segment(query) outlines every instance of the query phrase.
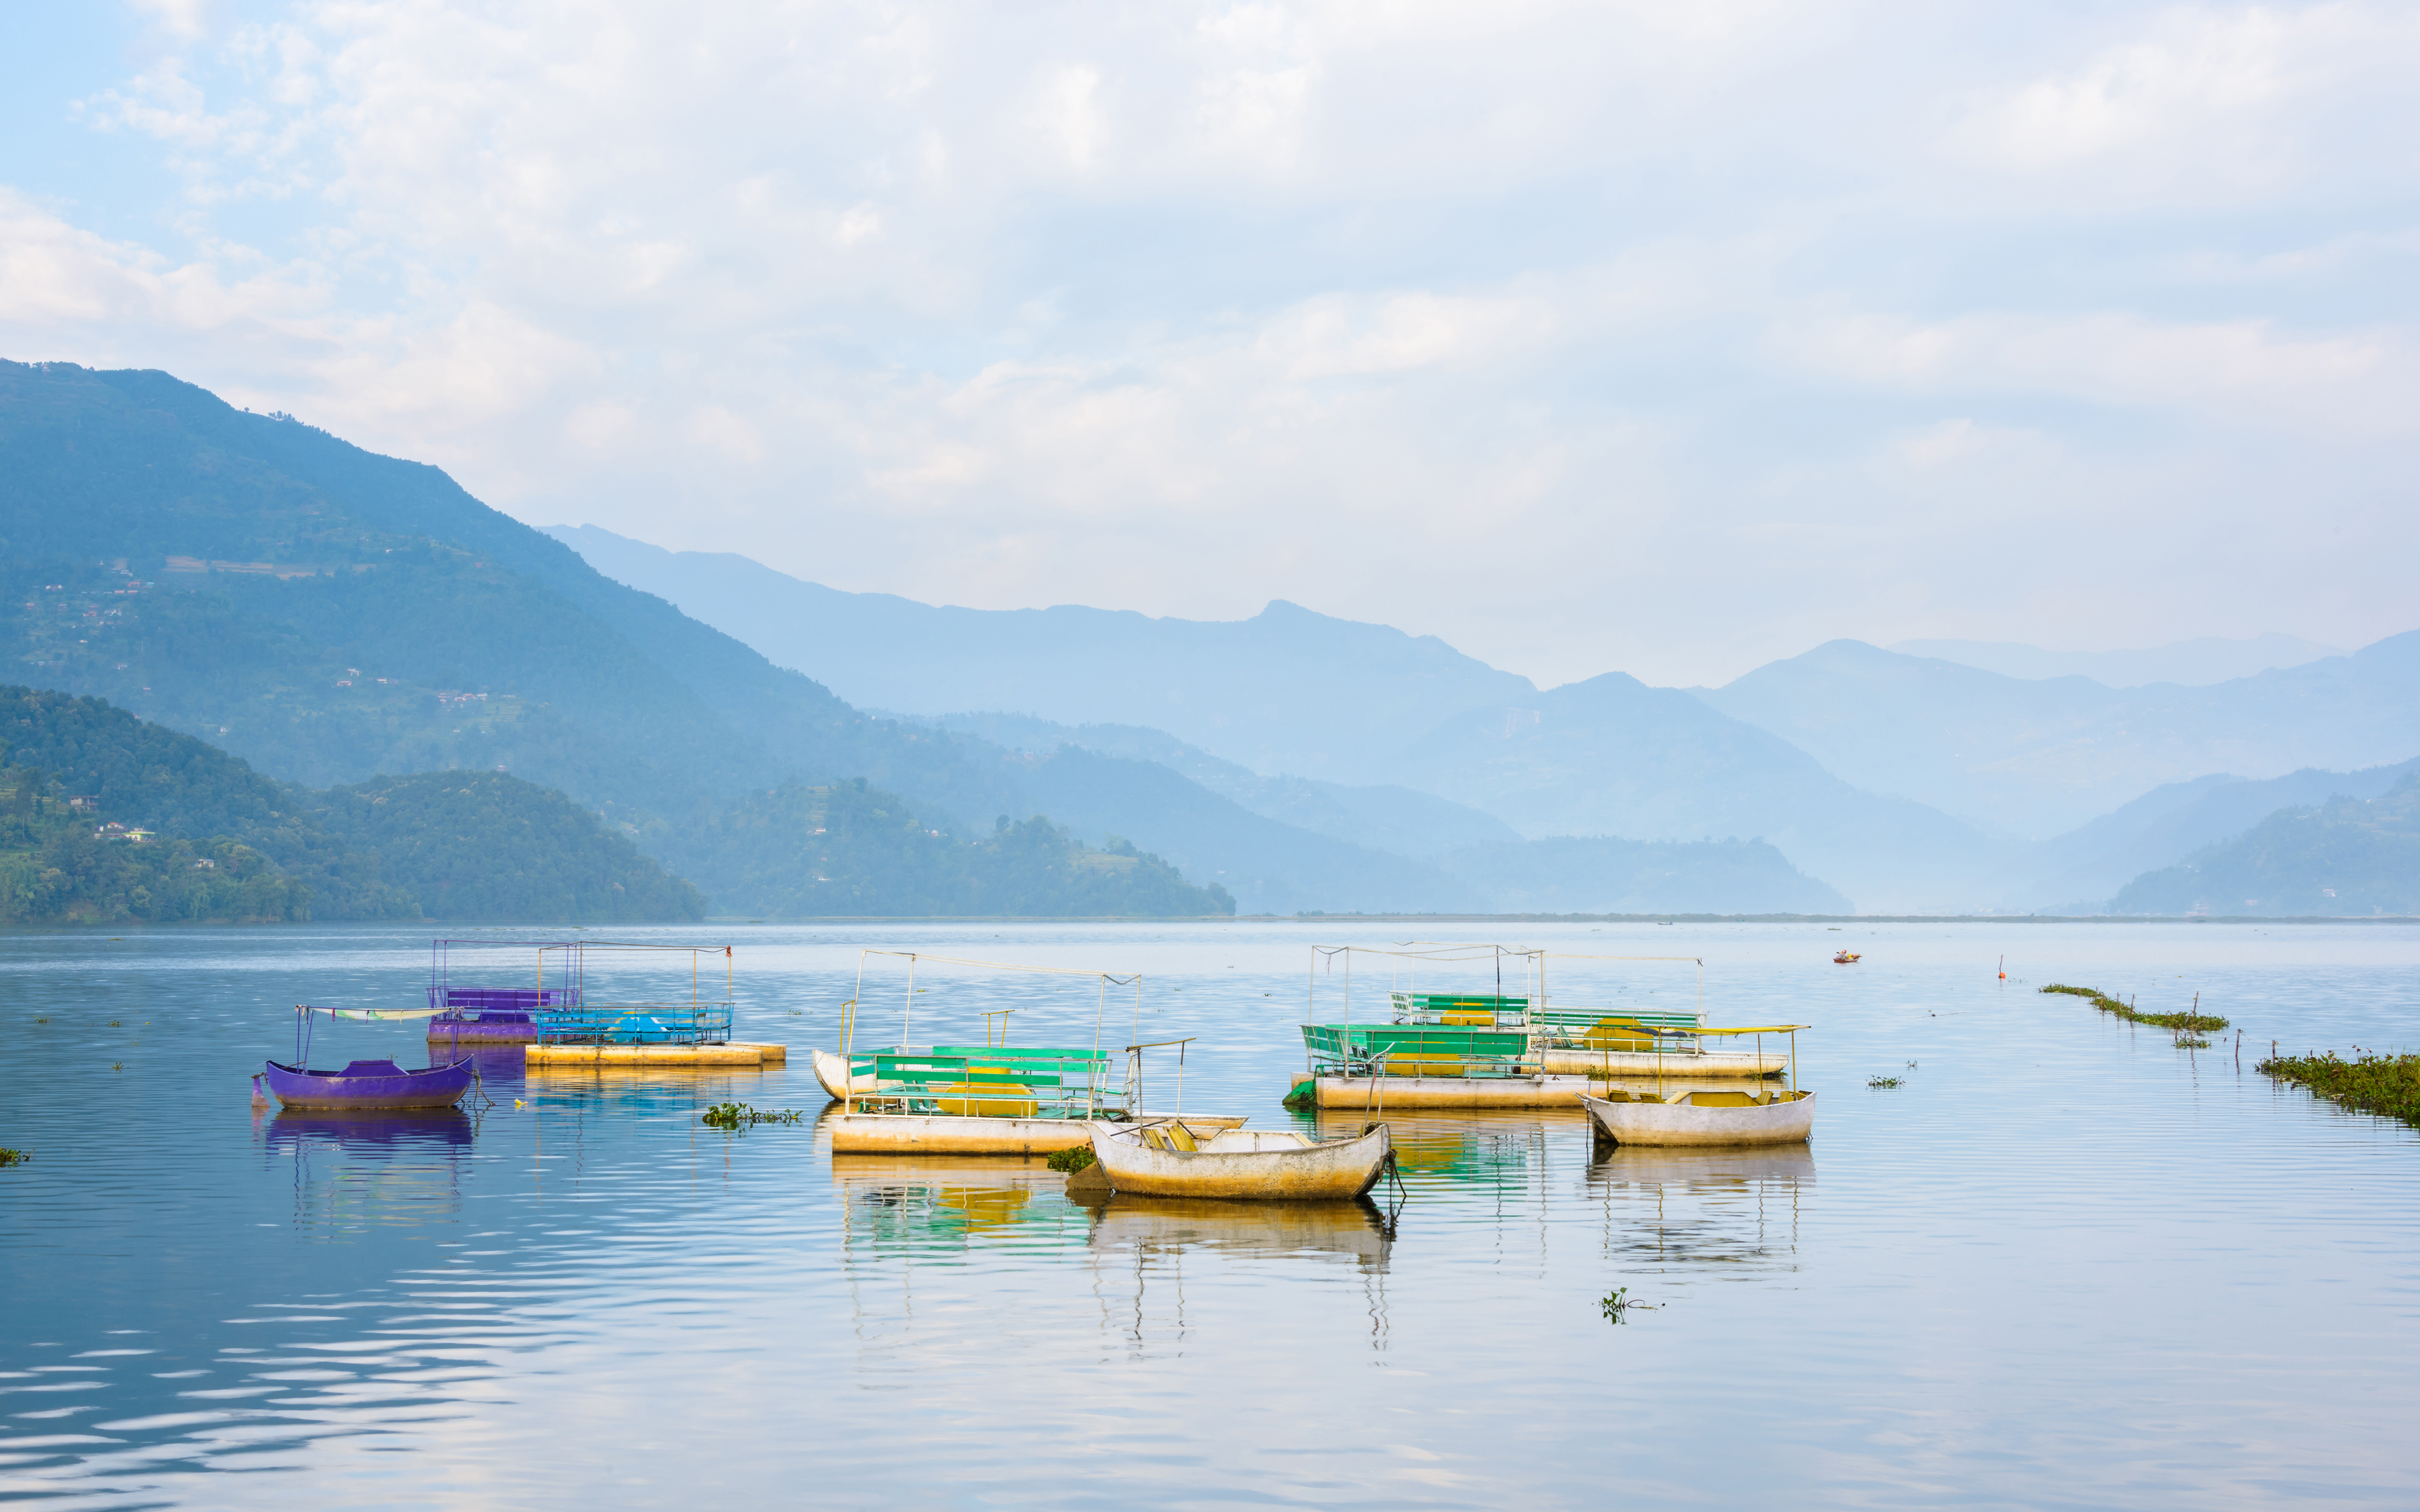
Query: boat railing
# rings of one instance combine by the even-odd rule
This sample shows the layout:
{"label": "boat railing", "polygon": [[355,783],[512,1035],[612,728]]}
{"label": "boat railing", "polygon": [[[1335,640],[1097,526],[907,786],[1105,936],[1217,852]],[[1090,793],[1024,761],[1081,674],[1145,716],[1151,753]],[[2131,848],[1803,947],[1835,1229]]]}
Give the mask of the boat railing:
{"label": "boat railing", "polygon": [[728,1042],[733,1026],[733,1003],[726,1001],[662,1004],[604,1005],[575,1004],[553,1007],[532,1013],[543,1043],[651,1044],[706,1044]]}
{"label": "boat railing", "polygon": [[1507,1029],[1524,1027],[1531,1021],[1529,997],[1470,994],[1439,994],[1396,991],[1388,995],[1393,1020],[1396,1024]]}
{"label": "boat railing", "polygon": [[1082,1119],[1121,1116],[1129,1110],[1126,1092],[1110,1082],[1110,1056],[1078,1048],[934,1045],[852,1051],[849,1069],[852,1086],[869,1077],[873,1088],[853,1093],[852,1103],[859,1112],[954,1116]]}
{"label": "boat railing", "polygon": [[427,990],[428,1007],[440,1011],[435,1023],[529,1022],[538,1013],[569,1010],[580,1006],[582,996],[578,987],[539,989],[461,986],[432,984]]}
{"label": "boat railing", "polygon": [[1686,1011],[1651,1011],[1602,1007],[1547,1008],[1531,1014],[1532,1034],[1538,1048],[1608,1050],[1633,1054],[1698,1055],[1706,1048],[1699,1038],[1708,1032],[1700,1013]]}
{"label": "boat railing", "polygon": [[1311,1071],[1315,1075],[1358,1077],[1376,1075],[1428,1077],[1501,1078],[1533,1074],[1537,1067],[1529,1058],[1528,1036],[1524,1032],[1466,1027],[1457,1026],[1328,1024],[1301,1026]]}

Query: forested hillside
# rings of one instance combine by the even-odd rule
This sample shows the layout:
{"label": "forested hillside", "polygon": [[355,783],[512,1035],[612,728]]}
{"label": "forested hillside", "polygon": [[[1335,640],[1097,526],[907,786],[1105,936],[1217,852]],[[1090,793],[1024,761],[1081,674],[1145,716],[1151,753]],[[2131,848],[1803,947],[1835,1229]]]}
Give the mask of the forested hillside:
{"label": "forested hillside", "polygon": [[2113,913],[2170,916],[2196,913],[2268,917],[2420,916],[2420,773],[2413,773],[2374,800],[2342,796],[2320,805],[2274,812],[2242,836],[2201,850],[2176,866],[2146,873],[2123,888],[2109,905]]}
{"label": "forested hillside", "polygon": [[871,718],[659,600],[600,577],[568,548],[479,503],[438,469],[369,454],[300,423],[246,413],[164,374],[0,363],[0,653],[38,684],[91,694],[212,741],[282,777],[318,786],[401,770],[502,765],[596,808],[679,815],[789,776],[861,775],[905,786],[969,814],[1016,807],[997,767],[947,734]]}
{"label": "forested hillside", "polygon": [[[914,812],[902,798],[856,779],[827,785],[787,784],[750,798],[673,846],[722,906],[769,918],[859,916],[1152,917],[1233,915],[1234,902],[1219,886],[1195,887],[1160,858],[1116,841],[1101,851],[1083,846],[1044,817],[1016,822],[1001,815],[989,833],[964,837]],[[812,865],[802,871],[797,863],[802,847]]]}
{"label": "forested hillside", "polygon": [[0,759],[0,922],[287,921],[309,918],[310,891],[249,846],[223,839],[197,842],[186,837],[149,832],[108,820],[78,803],[43,771]]}
{"label": "forested hillside", "polygon": [[18,768],[1,779],[17,806],[0,843],[8,918],[115,920],[442,918],[605,923],[702,917],[704,899],[564,795],[499,773],[442,772],[319,792],[272,780],[209,744],[140,720],[102,701],[22,687],[0,687],[0,735]]}
{"label": "forested hillside", "polygon": [[499,772],[447,771],[390,778],[299,795],[303,813],[352,852],[375,857],[383,875],[412,892],[427,918],[506,921],[627,922],[692,920],[705,917],[707,902],[691,883],[673,875],[560,793]]}

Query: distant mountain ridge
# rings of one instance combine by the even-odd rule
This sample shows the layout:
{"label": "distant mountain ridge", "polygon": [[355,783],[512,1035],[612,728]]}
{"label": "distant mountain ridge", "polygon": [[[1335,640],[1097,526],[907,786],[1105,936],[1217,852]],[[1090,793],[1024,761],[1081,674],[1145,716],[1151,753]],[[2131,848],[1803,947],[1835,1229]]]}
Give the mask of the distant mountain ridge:
{"label": "distant mountain ridge", "polygon": [[1947,640],[1900,641],[1886,648],[1897,654],[1952,662],[2015,678],[2034,681],[2078,674],[2118,689],[2166,682],[2190,687],[2207,686],[2350,654],[2347,650],[2288,635],[2272,633],[2247,639],[2202,638],[2146,648],[2090,652],[2057,652],[2021,643]]}
{"label": "distant mountain ridge", "polygon": [[1900,656],[1853,640],[1837,640],[1757,670],[1720,688],[1692,690],[1710,706],[1790,741],[1856,787],[1922,802],[2010,839],[2042,839],[2072,829],[2160,785],[2225,771],[2260,779],[2308,767],[2351,769],[2403,761],[2420,753],[2420,630],[2388,638],[2350,655],[2202,687],[2165,685],[2117,690],[2078,676],[2029,682],[1947,662]]}
{"label": "distant mountain ridge", "polygon": [[[391,779],[394,772],[504,768],[610,821],[648,854],[745,887],[736,896],[805,902],[824,895],[830,846],[778,819],[774,793],[862,779],[970,853],[985,849],[999,815],[1024,828],[1040,815],[1099,856],[1156,855],[1184,869],[1184,887],[1225,887],[1248,909],[1465,909],[1482,898],[1438,865],[1255,811],[1172,768],[1082,748],[1025,754],[929,723],[872,717],[659,598],[602,576],[574,552],[483,505],[438,470],[369,454],[306,425],[242,412],[164,374],[0,363],[0,652],[45,686],[101,697],[237,752],[273,777],[319,788]],[[1438,683],[1480,697],[1529,687],[1429,640],[1278,606],[1236,626],[1075,611],[1012,618],[1030,636],[1086,638],[1112,620],[1144,638],[1081,678],[1043,667],[1051,686],[1143,687],[1179,703],[1233,698],[1268,748],[1309,751],[1340,735],[1348,766],[1432,718]],[[1240,779],[1198,751],[1196,766],[1259,802],[1375,841],[1419,839],[1439,853],[1506,836],[1502,825],[1439,798],[1295,779]],[[947,877],[973,887],[982,869],[955,851],[913,863],[847,851],[929,903]],[[1087,887],[1027,892],[1117,912],[1092,884],[1142,866],[1080,860]],[[477,783],[425,795],[475,811]],[[718,834],[737,849],[729,858],[698,857],[697,841]],[[1788,862],[1721,857],[1728,874],[1743,875]],[[1202,901],[1164,887],[1170,906],[1198,909]],[[851,912],[889,911],[861,891]]]}
{"label": "distant mountain ridge", "polygon": [[889,594],[846,593],[792,578],[734,554],[669,551],[591,526],[554,526],[545,532],[579,550],[600,573],[660,597],[760,651],[778,665],[808,671],[854,702],[918,716],[1000,710],[1071,725],[1145,725],[1256,770],[1361,783],[1376,763],[1450,713],[1535,691],[1528,679],[1486,666],[1434,638],[1332,618],[1279,599],[1247,621],[1190,621],[1076,606],[1000,611],[930,606]]}
{"label": "distant mountain ridge", "polygon": [[2120,890],[2108,907],[2117,914],[2283,917],[2420,916],[2420,772],[2411,772],[2377,798],[2334,797],[2321,805],[2279,810],[2240,836],[2196,852],[2176,866],[2148,872]]}
{"label": "distant mountain ridge", "polygon": [[1759,839],[1776,846],[1791,861],[1873,910],[1963,905],[2001,847],[1958,821],[1918,804],[1859,792],[1787,741],[1719,714],[1682,690],[1651,688],[1625,674],[1610,673],[1509,703],[1473,710],[1444,722],[1385,769],[1393,779],[1500,814],[1532,840],[1558,835],[1618,835],[1640,841]]}
{"label": "distant mountain ridge", "polygon": [[2223,773],[2163,786],[2076,829],[2029,850],[2009,868],[2017,881],[2005,901],[2063,914],[2098,912],[2103,901],[2134,877],[2165,867],[2204,847],[2234,839],[2282,810],[2320,805],[2335,797],[2376,798],[2420,767],[2420,757],[2412,761],[2346,773],[2312,768],[2260,781]]}

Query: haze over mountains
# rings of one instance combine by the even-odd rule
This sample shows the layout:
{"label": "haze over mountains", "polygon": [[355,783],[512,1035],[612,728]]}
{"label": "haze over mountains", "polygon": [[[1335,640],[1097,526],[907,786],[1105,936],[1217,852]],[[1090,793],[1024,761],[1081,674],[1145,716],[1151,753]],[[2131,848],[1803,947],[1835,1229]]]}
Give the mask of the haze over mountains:
{"label": "haze over mountains", "polygon": [[2165,682],[2193,687],[2205,686],[2348,654],[2345,650],[2286,635],[2273,633],[2245,639],[2205,637],[2154,647],[2104,651],[2053,651],[2018,643],[1948,640],[1900,641],[1886,649],[1905,655],[1952,662],[2016,678],[2037,680],[2078,674],[2118,689]]}
{"label": "haze over mountains", "polygon": [[[29,685],[100,698],[239,756],[272,779],[323,786],[421,771],[495,767],[564,795],[737,905],[812,913],[1218,912],[1230,895],[1247,910],[1497,908],[1481,868],[1457,872],[1361,841],[1441,827],[1413,848],[1525,845],[1499,825],[1428,795],[1283,784],[1259,801],[1358,817],[1332,835],[1262,814],[1166,765],[1073,747],[1026,754],[969,733],[870,714],[659,598],[603,577],[569,549],[477,502],[438,470],[372,455],[287,418],[246,414],[163,374],[0,363],[1,651]],[[1615,855],[1601,885],[1573,876],[1573,907],[1800,909],[1845,903],[1769,846],[1689,845]],[[1349,626],[1332,641],[1345,653],[1441,668],[1486,691],[1528,686],[1382,627]],[[1231,721],[1303,750],[1325,734],[1319,721],[1265,698]],[[1167,654],[1212,688],[1223,652],[1179,645]],[[1341,735],[1402,715],[1379,699],[1326,728]],[[1429,687],[1404,671],[1402,698]],[[862,779],[863,801],[832,795]],[[1525,880],[1524,901],[1552,890]]]}
{"label": "haze over mountains", "polygon": [[[1617,671],[1547,690],[1428,639],[1280,603],[1240,623],[1187,622],[1078,608],[983,612],[804,584],[737,557],[667,552],[588,528],[540,533],[482,505],[437,470],[365,453],[308,425],[239,411],[164,374],[0,363],[1,651],[27,685],[98,697],[242,758],[271,780],[317,789],[435,771],[502,767],[536,789],[512,800],[534,815],[558,792],[727,907],[790,913],[1042,911],[1953,911],[2090,903],[2296,805],[2378,798],[2420,750],[2420,634],[2210,685],[2114,687],[2077,675],[2032,680],[1838,640],[1711,689],[1652,688]],[[435,855],[426,825],[483,810],[445,784],[373,788],[357,816],[393,855]],[[393,827],[387,794],[424,794],[423,818]],[[2367,831],[2340,824],[2321,832],[2320,848]]]}
{"label": "haze over mountains", "polygon": [[[820,676],[882,687],[887,706],[961,729],[1030,727],[1029,736],[1169,764],[1261,812],[1280,812],[1275,792],[1295,794],[1296,823],[1342,838],[1351,830],[1306,779],[1346,779],[1364,806],[1379,792],[1421,792],[1507,825],[1527,838],[1609,834],[1645,841],[1759,838],[1869,909],[2023,908],[2103,900],[2129,879],[2290,803],[2379,790],[2374,772],[2420,753],[2420,634],[2399,636],[2347,656],[2284,635],[2114,653],[2101,665],[2116,680],[2162,671],[2197,678],[2257,662],[2260,671],[2216,681],[2116,686],[2071,673],[2034,679],[1842,640],[1755,671],[1718,689],[1653,689],[1618,672],[1544,691],[1438,643],[1276,603],[1250,621],[1203,624],[1079,609],[1008,611],[941,608],[809,585],[731,554],[671,552],[591,527],[551,528],[604,570],[783,657],[814,658]],[[2073,665],[2074,655],[1986,646],[2007,664]],[[1187,669],[1155,684],[1150,667]],[[1987,660],[1970,642],[1945,648]],[[1398,837],[1387,848],[1426,855]]]}

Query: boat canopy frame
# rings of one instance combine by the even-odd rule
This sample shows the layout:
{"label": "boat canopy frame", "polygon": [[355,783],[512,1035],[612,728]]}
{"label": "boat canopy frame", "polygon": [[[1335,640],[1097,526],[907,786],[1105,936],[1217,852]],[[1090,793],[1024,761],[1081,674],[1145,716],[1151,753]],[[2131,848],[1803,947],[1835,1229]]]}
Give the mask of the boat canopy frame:
{"label": "boat canopy frame", "polygon": [[[1113,986],[1133,991],[1135,1026],[1139,1031],[1143,975],[976,960],[930,952],[861,948],[852,997],[843,1004],[841,1058],[847,1072],[843,1113],[870,1113],[1012,1117],[1072,1119],[1125,1117],[1135,1105],[1140,1074],[1139,1047],[1131,1045],[1125,1087],[1110,1084],[1110,1054],[1103,1047],[1107,993]],[[985,1045],[917,1045],[912,1042],[916,972],[920,962],[1023,974],[1094,979],[1097,990],[1094,1044],[1090,1047],[1009,1047],[1005,1016],[1017,1009],[983,1011]],[[860,1051],[854,1043],[869,960],[879,956],[907,962],[900,1038],[895,1045]],[[870,1073],[876,1086],[860,1090],[860,1076]]]}
{"label": "boat canopy frame", "polygon": [[[434,1027],[502,1019],[534,1024],[540,1043],[637,1043],[713,1044],[729,1042],[733,1029],[736,968],[732,946],[587,939],[502,939],[469,937],[433,940],[427,999]],[[610,990],[601,997],[591,989],[591,951],[610,960],[625,952],[655,959],[688,954],[692,975],[688,995],[653,993],[637,1001],[614,1000]],[[456,953],[526,950],[533,954],[528,985],[454,981]],[[725,967],[724,991],[713,995],[706,963],[718,954]]]}

